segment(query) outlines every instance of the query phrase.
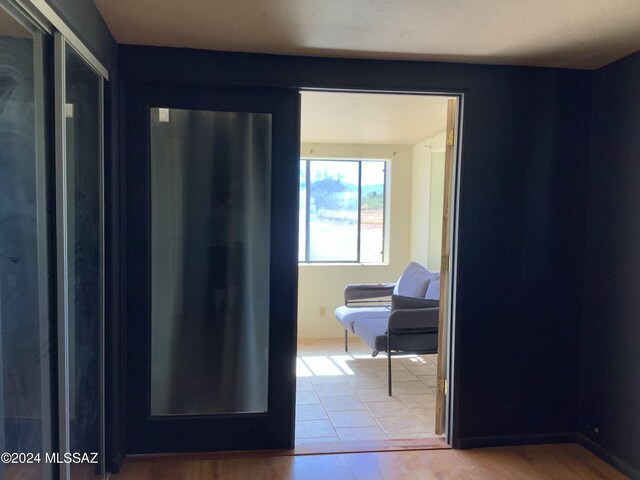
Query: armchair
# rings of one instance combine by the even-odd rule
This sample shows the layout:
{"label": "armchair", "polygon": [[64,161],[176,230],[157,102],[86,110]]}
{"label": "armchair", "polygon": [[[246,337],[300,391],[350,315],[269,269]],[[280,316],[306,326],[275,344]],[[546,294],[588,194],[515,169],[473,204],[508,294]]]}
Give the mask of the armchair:
{"label": "armchair", "polygon": [[439,290],[439,273],[430,272],[418,264],[411,262],[397,283],[348,285],[344,291],[345,305],[336,309],[336,318],[345,328],[345,351],[348,351],[348,336],[349,330],[361,338],[372,350],[372,356],[376,357],[379,351],[387,352],[388,386],[389,396],[392,396],[392,375],[391,360],[393,355],[405,353],[420,354],[437,354],[439,305],[437,294]]}

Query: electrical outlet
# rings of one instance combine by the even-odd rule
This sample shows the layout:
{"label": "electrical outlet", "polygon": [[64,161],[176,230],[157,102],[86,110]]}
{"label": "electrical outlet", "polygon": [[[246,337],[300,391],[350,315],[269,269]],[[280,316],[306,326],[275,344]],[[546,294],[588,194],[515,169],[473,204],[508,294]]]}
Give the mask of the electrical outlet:
{"label": "electrical outlet", "polygon": [[319,307],[319,313],[321,317],[324,317],[326,314],[326,306],[323,305]]}

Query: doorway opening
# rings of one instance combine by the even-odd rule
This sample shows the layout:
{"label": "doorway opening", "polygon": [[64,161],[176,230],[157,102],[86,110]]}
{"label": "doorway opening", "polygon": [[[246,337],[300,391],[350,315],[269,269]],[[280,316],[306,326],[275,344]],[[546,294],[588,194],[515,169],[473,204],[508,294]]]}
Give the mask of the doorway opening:
{"label": "doorway opening", "polygon": [[[301,117],[297,379],[296,402],[296,452],[307,453],[447,447],[447,391],[451,293],[450,261],[453,226],[449,220],[455,195],[455,158],[459,99],[453,96],[307,91],[301,93]],[[392,351],[391,363],[387,357],[387,349]]]}

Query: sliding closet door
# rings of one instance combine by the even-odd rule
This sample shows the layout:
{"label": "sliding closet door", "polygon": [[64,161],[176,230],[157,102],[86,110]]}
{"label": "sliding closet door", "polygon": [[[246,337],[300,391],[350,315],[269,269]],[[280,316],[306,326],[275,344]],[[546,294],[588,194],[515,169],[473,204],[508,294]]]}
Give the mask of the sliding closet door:
{"label": "sliding closet door", "polygon": [[51,478],[51,465],[44,463],[45,453],[51,452],[50,377],[49,360],[50,356],[49,333],[46,198],[46,177],[44,139],[44,65],[43,44],[47,38],[16,12],[9,13],[0,6],[0,453],[11,454],[8,463],[4,456],[0,467],[0,479]]}
{"label": "sliding closet door", "polygon": [[280,448],[292,447],[295,368],[295,297],[297,250],[297,188],[298,170],[297,93],[228,90],[129,88],[127,98],[127,308],[127,383],[128,449],[130,453]]}
{"label": "sliding closet door", "polygon": [[102,456],[104,450],[103,391],[103,213],[102,177],[103,165],[103,79],[62,36],[56,35],[56,84],[57,150],[58,278],[59,305],[58,314],[60,433],[60,453],[88,453],[91,461],[61,465],[61,477],[75,479],[99,478],[104,476]]}

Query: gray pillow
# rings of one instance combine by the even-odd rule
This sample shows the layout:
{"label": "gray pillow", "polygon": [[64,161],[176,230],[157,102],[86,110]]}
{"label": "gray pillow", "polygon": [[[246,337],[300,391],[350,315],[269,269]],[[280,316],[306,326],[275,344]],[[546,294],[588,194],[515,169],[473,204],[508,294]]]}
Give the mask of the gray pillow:
{"label": "gray pillow", "polygon": [[440,272],[435,272],[432,277],[424,297],[427,299],[439,300],[440,292]]}
{"label": "gray pillow", "polygon": [[408,309],[431,308],[439,307],[439,301],[437,300],[427,299],[415,297],[411,297],[399,295],[392,295],[391,303],[392,307],[392,310],[403,309]]}
{"label": "gray pillow", "polygon": [[430,281],[433,274],[421,265],[415,262],[410,262],[402,274],[397,283],[393,293],[399,295],[417,297],[424,297]]}

